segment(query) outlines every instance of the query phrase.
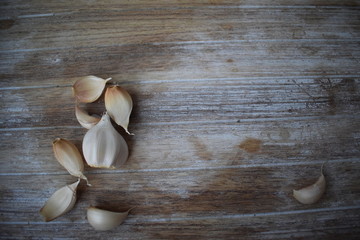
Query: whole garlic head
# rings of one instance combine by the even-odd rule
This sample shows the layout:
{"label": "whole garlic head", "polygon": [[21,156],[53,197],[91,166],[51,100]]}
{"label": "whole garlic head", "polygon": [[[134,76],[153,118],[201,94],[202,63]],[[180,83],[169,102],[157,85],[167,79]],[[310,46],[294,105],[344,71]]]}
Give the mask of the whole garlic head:
{"label": "whole garlic head", "polygon": [[128,148],[127,144],[123,138],[115,129],[112,125],[109,115],[106,112],[102,117],[100,121],[85,134],[82,145],[84,157],[88,165],[92,167],[99,168],[117,168],[124,164],[128,157]]}

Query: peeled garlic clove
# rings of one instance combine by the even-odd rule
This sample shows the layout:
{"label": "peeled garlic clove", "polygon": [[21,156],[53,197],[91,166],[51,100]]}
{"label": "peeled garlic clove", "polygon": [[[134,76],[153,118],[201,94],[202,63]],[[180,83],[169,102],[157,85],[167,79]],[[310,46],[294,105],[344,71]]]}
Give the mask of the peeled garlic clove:
{"label": "peeled garlic clove", "polygon": [[325,178],[321,170],[321,175],[315,183],[309,186],[303,188],[299,190],[293,190],[293,195],[300,203],[305,204],[312,204],[318,201],[324,193],[325,192],[326,184]]}
{"label": "peeled garlic clove", "polygon": [[75,114],[78,121],[83,127],[89,129],[97,124],[100,120],[101,119],[90,115],[79,107],[80,106],[75,106]]}
{"label": "peeled garlic clove", "polygon": [[87,181],[88,185],[89,185],[88,181],[86,177],[83,173],[84,168],[83,159],[79,151],[74,144],[67,140],[66,139],[56,138],[53,142],[53,148],[54,154],[59,163],[73,176],[78,177]]}
{"label": "peeled garlic clove", "polygon": [[105,93],[105,106],[108,113],[113,120],[119,125],[124,128],[127,133],[130,134],[128,130],[129,118],[132,110],[133,104],[132,99],[128,92],[124,89],[118,86],[111,86],[113,87],[108,87]]}
{"label": "peeled garlic clove", "polygon": [[122,136],[118,133],[112,125],[109,116],[106,112],[102,117],[98,124],[93,127],[86,133],[84,137],[82,146],[85,159],[89,166],[99,168],[115,168],[119,167],[127,161],[128,155],[128,147],[125,141]]}
{"label": "peeled garlic clove", "polygon": [[86,103],[88,103],[96,101],[101,95],[104,89],[107,82],[108,81],[112,79],[110,78],[109,78],[105,80],[101,78],[94,76],[86,76],[76,81],[72,88],[73,90],[74,95],[78,101]]}
{"label": "peeled garlic clove", "polygon": [[50,197],[42,208],[41,207],[40,213],[45,219],[46,222],[51,221],[60,216],[66,213],[72,209],[76,201],[76,190],[80,180],[78,180],[78,181],[72,184],[63,187],[58,190]]}
{"label": "peeled garlic clove", "polygon": [[87,210],[87,217],[88,221],[90,224],[95,230],[104,231],[110,230],[121,224],[126,218],[128,214],[131,209],[125,212],[115,212],[104,210],[97,208],[93,207],[89,207]]}

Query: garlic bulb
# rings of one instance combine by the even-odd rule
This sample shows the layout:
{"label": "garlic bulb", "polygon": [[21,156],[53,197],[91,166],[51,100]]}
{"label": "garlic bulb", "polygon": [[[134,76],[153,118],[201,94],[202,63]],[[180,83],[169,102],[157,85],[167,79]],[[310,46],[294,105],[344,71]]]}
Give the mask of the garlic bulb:
{"label": "garlic bulb", "polygon": [[89,207],[87,211],[87,218],[91,226],[96,230],[103,231],[110,230],[121,224],[126,218],[128,214],[131,209],[125,212],[115,212],[104,210],[97,208],[93,207]]}
{"label": "garlic bulb", "polygon": [[118,168],[127,161],[128,155],[128,147],[125,141],[122,136],[118,133],[112,125],[109,115],[106,112],[102,117],[98,124],[93,127],[86,133],[84,137],[82,146],[85,159],[89,166],[99,168]]}
{"label": "garlic bulb", "polygon": [[74,95],[78,101],[86,103],[88,103],[96,101],[101,95],[104,89],[107,82],[108,81],[112,79],[110,78],[109,78],[105,80],[101,78],[94,76],[86,76],[76,81],[72,88],[73,90]]}
{"label": "garlic bulb", "polygon": [[113,87],[108,87],[105,93],[105,106],[108,113],[113,120],[119,125],[124,128],[127,133],[130,134],[128,130],[129,118],[132,110],[133,104],[132,99],[128,92],[124,89],[118,86],[111,86]]}
{"label": "garlic bulb", "polygon": [[309,186],[303,188],[299,190],[293,190],[293,194],[294,198],[298,200],[300,203],[305,204],[312,204],[318,201],[324,193],[325,192],[326,184],[325,178],[322,172],[322,167],[321,170],[321,174],[317,181],[313,184]]}
{"label": "garlic bulb", "polygon": [[60,216],[66,213],[72,209],[76,201],[76,190],[80,180],[78,180],[78,181],[72,184],[63,187],[58,190],[52,195],[41,209],[40,214],[44,217],[46,222],[51,221]]}
{"label": "garlic bulb", "polygon": [[78,106],[76,104],[75,109],[75,114],[78,121],[83,127],[89,129],[95,125],[100,121],[100,118],[94,117],[95,116],[90,116],[88,113],[83,110]]}
{"label": "garlic bulb", "polygon": [[88,185],[89,185],[88,181],[86,177],[83,173],[84,168],[83,159],[79,151],[75,145],[66,139],[56,138],[53,142],[53,148],[54,154],[59,163],[73,176],[78,177],[87,181]]}

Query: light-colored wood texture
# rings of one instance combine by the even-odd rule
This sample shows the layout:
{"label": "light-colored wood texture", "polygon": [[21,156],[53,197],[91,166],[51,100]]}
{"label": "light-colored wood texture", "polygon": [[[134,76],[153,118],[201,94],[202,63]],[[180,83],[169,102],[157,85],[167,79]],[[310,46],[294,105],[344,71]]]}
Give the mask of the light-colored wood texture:
{"label": "light-colored wood texture", "polygon": [[[265,1],[161,1],[18,1],[0,2],[0,94],[1,98],[0,159],[0,239],[46,239],[53,238],[76,239],[360,239],[360,1],[301,1],[287,0]],[[91,74],[106,78],[111,77],[129,91],[135,101],[129,129],[136,134],[128,137],[121,128],[116,128],[127,140],[131,155],[122,169],[112,170],[86,168],[86,174],[93,186],[88,188],[82,181],[78,190],[79,198],[73,210],[52,222],[44,223],[38,211],[55,190],[76,180],[54,160],[51,143],[57,137],[69,139],[79,147],[86,131],[76,121],[71,86],[79,77]],[[91,205],[122,211],[135,206],[125,223],[110,232],[95,232],[86,220],[86,208]],[[312,205],[301,205],[292,196],[292,191],[314,182],[320,174],[320,166],[325,162],[324,172],[328,183],[325,195],[319,202]],[[103,99],[83,106],[92,113],[103,114]]]}

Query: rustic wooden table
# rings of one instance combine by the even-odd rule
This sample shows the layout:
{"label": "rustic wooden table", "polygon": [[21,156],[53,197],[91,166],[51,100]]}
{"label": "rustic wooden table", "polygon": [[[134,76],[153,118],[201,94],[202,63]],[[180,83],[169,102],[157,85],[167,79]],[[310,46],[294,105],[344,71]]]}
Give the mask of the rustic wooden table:
{"label": "rustic wooden table", "polygon": [[[312,239],[360,239],[360,1],[313,0],[235,1],[222,0],[95,1],[48,1],[2,0],[0,4],[0,49],[1,143],[0,239]],[[86,174],[93,186],[88,188],[83,181],[78,189],[78,201],[72,211],[48,224],[44,222],[38,211],[55,190],[76,180],[59,165],[52,152],[52,141],[57,137],[67,138],[80,146],[86,129],[81,128],[75,117],[71,86],[77,78],[90,74],[105,78],[110,77],[130,92],[135,104],[129,129],[135,136],[124,135],[131,151],[129,159],[122,169],[112,170],[86,168]],[[91,205],[119,211],[135,207],[122,225],[109,232],[95,232],[86,220],[86,208]],[[326,161],[324,172],[328,183],[326,192],[319,202],[311,205],[301,205],[292,196],[292,190],[313,183],[319,175],[321,164]],[[101,100],[89,109],[100,114],[103,110]]]}

